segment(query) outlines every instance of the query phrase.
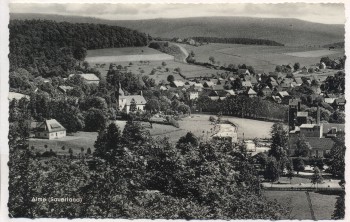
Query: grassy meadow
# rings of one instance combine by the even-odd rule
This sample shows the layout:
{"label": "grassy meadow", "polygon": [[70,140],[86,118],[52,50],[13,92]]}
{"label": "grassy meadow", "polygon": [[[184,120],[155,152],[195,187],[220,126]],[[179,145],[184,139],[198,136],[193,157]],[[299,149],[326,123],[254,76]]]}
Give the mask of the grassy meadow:
{"label": "grassy meadow", "polygon": [[331,58],[336,58],[344,55],[344,49],[339,49],[331,50],[319,48],[314,48],[283,46],[270,46],[252,45],[230,44],[211,43],[197,47],[184,44],[180,44],[189,52],[194,51],[196,61],[203,62],[209,62],[209,56],[214,56],[215,61],[219,61],[221,65],[236,64],[234,65],[243,64],[250,65],[257,69],[263,70],[267,72],[270,71],[274,71],[276,65],[279,65],[299,62],[302,67],[317,64],[322,56],[328,56]]}

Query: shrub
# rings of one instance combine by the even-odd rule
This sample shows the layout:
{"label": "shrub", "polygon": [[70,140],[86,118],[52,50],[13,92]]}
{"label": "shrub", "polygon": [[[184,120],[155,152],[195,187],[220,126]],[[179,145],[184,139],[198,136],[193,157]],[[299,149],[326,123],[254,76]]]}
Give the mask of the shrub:
{"label": "shrub", "polygon": [[216,120],[214,116],[210,116],[209,119],[209,121],[213,122],[217,121]]}

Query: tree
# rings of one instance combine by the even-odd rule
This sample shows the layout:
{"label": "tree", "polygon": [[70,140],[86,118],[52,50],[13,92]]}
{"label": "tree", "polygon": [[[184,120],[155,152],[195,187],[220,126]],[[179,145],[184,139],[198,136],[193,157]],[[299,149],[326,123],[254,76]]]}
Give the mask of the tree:
{"label": "tree", "polygon": [[304,161],[299,157],[294,159],[293,160],[293,167],[296,172],[297,170],[297,174],[299,174],[299,172],[305,170]]}
{"label": "tree", "polygon": [[151,99],[149,100],[148,100],[145,106],[145,109],[151,112],[151,113],[155,113],[159,112],[160,108],[160,105],[157,99]]}
{"label": "tree", "polygon": [[92,152],[90,147],[88,148],[86,153],[89,155],[91,155]]}
{"label": "tree", "polygon": [[272,183],[278,180],[280,176],[280,173],[277,161],[276,160],[274,157],[270,157],[268,160],[267,165],[265,169],[264,176],[264,178],[271,182],[271,187],[272,185]]}
{"label": "tree", "polygon": [[162,63],[162,66],[166,66],[167,64],[164,60]]}
{"label": "tree", "polygon": [[281,123],[274,123],[272,127],[270,132],[271,136],[272,143],[271,144],[271,148],[269,151],[269,156],[274,156],[278,162],[281,160],[286,156],[286,152],[288,140],[288,133],[283,124]]}
{"label": "tree", "polygon": [[80,64],[80,62],[85,60],[87,53],[87,52],[86,48],[82,47],[78,47],[74,49],[73,54],[74,58],[79,61],[79,66]]}
{"label": "tree", "polygon": [[311,148],[311,146],[305,141],[305,137],[304,136],[300,136],[297,141],[296,143],[295,156],[300,157],[307,157],[309,155]]}
{"label": "tree", "polygon": [[89,109],[85,118],[85,130],[90,132],[103,130],[105,127],[107,120],[106,114],[101,110],[94,108],[90,108],[92,109]]}
{"label": "tree", "polygon": [[97,139],[95,142],[94,147],[95,147],[94,156],[104,159],[108,161],[113,161],[116,156],[122,156],[123,152],[121,144],[122,138],[121,133],[119,127],[114,123],[112,123],[108,125],[107,129],[103,129],[103,130],[99,132]]}
{"label": "tree", "polygon": [[173,75],[168,75],[167,80],[167,81],[171,83],[174,82],[175,79]]}
{"label": "tree", "polygon": [[345,215],[345,192],[341,192],[341,193],[337,198],[336,204],[335,205],[335,209],[332,215],[332,219],[335,220],[340,220],[344,219]]}
{"label": "tree", "polygon": [[317,185],[323,181],[323,178],[321,172],[318,167],[314,167],[313,176],[312,174],[311,180],[312,184]]}
{"label": "tree", "polygon": [[345,165],[345,154],[346,150],[344,133],[339,133],[335,139],[334,137],[334,144],[329,154],[330,158],[329,164],[329,171],[332,175],[341,179],[344,179]]}
{"label": "tree", "polygon": [[300,63],[298,62],[296,62],[293,67],[295,71],[299,70],[300,68]]}
{"label": "tree", "polygon": [[137,108],[136,102],[133,98],[130,102],[130,106],[129,111],[132,112],[136,112]]}
{"label": "tree", "polygon": [[287,178],[291,179],[290,180],[290,184],[291,184],[292,178],[295,176],[293,168],[293,164],[291,159],[288,159],[287,163],[286,164],[287,173],[286,174]]}
{"label": "tree", "polygon": [[215,58],[212,56],[211,57],[210,55],[209,60],[213,65],[215,62]]}

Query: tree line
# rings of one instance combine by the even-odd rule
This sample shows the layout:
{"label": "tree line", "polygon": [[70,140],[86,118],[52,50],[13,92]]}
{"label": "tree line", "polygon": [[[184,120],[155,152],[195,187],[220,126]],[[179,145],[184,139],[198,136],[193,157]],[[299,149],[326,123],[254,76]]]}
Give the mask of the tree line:
{"label": "tree line", "polygon": [[261,39],[241,38],[230,38],[210,37],[193,37],[193,39],[197,42],[219,43],[234,44],[256,45],[278,46],[284,46],[284,44],[279,43],[275,41],[265,39]]}
{"label": "tree line", "polygon": [[246,117],[256,119],[277,120],[282,121],[286,121],[287,117],[287,112],[288,106],[280,104],[263,99],[259,97],[250,98],[246,96],[232,96],[227,98],[223,100],[213,101],[208,96],[203,96],[198,99],[197,104],[197,108],[204,112],[221,113],[225,115],[231,115],[239,117]]}
{"label": "tree line", "polygon": [[83,61],[86,55],[86,50],[94,49],[120,47],[143,46],[147,45],[148,41],[147,35],[136,31],[121,27],[97,24],[58,22],[46,20],[11,20],[9,24],[10,38],[10,42],[9,46],[10,50],[9,58],[10,62],[10,71],[20,68],[24,68],[33,74],[45,76],[60,76],[65,75],[75,67],[77,61]]}

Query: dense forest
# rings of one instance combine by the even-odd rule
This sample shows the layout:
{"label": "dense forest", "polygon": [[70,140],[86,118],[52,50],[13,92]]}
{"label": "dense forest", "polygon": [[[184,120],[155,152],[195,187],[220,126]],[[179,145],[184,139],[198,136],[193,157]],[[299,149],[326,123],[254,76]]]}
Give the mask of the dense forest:
{"label": "dense forest", "polygon": [[193,39],[197,42],[219,43],[239,44],[252,45],[259,45],[278,46],[284,46],[284,44],[279,43],[275,41],[263,39],[259,39],[243,38],[228,38],[210,37],[193,37]]}
{"label": "dense forest", "polygon": [[76,24],[65,22],[58,23],[53,21],[43,20],[11,20],[9,25],[10,35],[10,52],[9,56],[10,64],[10,72],[19,68],[26,68],[32,75],[53,76],[62,76],[67,75],[67,72],[74,69],[77,61],[82,61],[86,55],[86,50],[93,49],[116,47],[145,46],[148,42],[148,37],[144,34],[136,31],[121,27],[98,24],[86,24],[82,23]]}

